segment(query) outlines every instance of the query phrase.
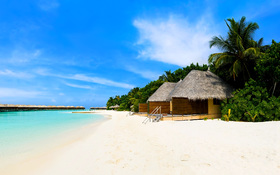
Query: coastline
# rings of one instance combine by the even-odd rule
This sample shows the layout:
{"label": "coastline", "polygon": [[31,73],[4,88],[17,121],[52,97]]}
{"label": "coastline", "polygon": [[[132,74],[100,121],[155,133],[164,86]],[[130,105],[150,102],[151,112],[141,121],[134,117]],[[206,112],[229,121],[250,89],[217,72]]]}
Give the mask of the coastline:
{"label": "coastline", "polygon": [[52,138],[48,138],[43,140],[39,143],[36,144],[37,149],[30,152],[17,155],[10,157],[0,157],[0,174],[7,174],[11,175],[24,174],[29,174],[33,171],[37,169],[46,162],[50,161],[51,159],[55,157],[56,153],[68,146],[74,143],[84,139],[89,136],[89,134],[102,124],[104,122],[110,119],[110,116],[103,116],[104,118],[82,126],[65,131],[59,134]]}
{"label": "coastline", "polygon": [[275,175],[280,173],[280,152],[279,148],[280,142],[280,122],[267,122],[257,123],[235,122],[225,122],[220,120],[174,121],[167,121],[163,122],[142,124],[142,122],[145,118],[137,115],[127,116],[127,112],[105,111],[94,111],[93,113],[105,115],[111,115],[111,119],[101,123],[93,130],[87,130],[87,136],[81,135],[79,139],[67,144],[63,145],[60,149],[54,150],[20,165],[26,171],[18,171],[22,174],[58,175],[63,174],[71,175],[78,174],[270,174]]}

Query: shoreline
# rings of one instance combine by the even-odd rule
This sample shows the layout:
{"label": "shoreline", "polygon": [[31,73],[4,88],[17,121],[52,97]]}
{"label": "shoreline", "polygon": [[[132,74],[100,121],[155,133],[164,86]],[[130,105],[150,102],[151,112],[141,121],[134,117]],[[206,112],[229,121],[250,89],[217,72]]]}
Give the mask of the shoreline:
{"label": "shoreline", "polygon": [[275,175],[280,173],[280,122],[247,123],[243,122],[226,122],[219,120],[209,120],[179,121],[181,122],[170,121],[142,124],[142,122],[145,118],[137,115],[127,116],[127,112],[105,111],[93,111],[93,113],[105,115],[111,115],[111,119],[101,123],[93,130],[88,130],[87,136],[66,145],[60,149],[54,151],[50,154],[40,157],[40,163],[34,160],[27,162],[24,166],[27,168],[24,174],[35,175],[58,175],[65,174],[69,175],[84,174],[195,174],[268,174]]}
{"label": "shoreline", "polygon": [[[108,120],[110,120],[110,116],[103,116],[104,118],[82,126],[60,133],[54,138],[48,138],[35,145],[40,148],[27,153],[23,153],[19,156],[14,156],[2,157],[0,160],[0,174],[7,174],[11,175],[24,174],[28,174],[36,169],[46,162],[50,161],[51,159],[55,158],[55,153],[58,152],[68,146],[75,143],[87,138],[89,136],[90,132],[96,130],[97,127]],[[13,167],[17,167],[16,169]]]}

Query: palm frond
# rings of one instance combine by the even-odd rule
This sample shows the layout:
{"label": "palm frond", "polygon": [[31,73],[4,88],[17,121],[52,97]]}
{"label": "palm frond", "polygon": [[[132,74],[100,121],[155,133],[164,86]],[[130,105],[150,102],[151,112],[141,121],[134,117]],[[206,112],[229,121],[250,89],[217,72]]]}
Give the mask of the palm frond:
{"label": "palm frond", "polygon": [[[247,77],[248,68],[247,70],[246,64],[250,65],[261,54],[260,50],[266,50],[262,45],[263,40],[262,38],[258,41],[253,41],[253,34],[259,27],[257,23],[251,23],[253,22],[246,23],[246,17],[242,17],[239,21],[235,21],[233,17],[225,20],[226,25],[229,29],[227,33],[226,37],[217,36],[212,38],[213,39],[209,42],[210,48],[214,46],[217,47],[223,51],[223,53],[219,53],[211,54],[208,59],[208,62],[215,65],[217,69],[224,68],[228,69],[230,67],[229,73],[233,76],[234,79],[242,73]],[[248,73],[249,77],[251,75]]]}
{"label": "palm frond", "polygon": [[245,48],[248,48],[253,46],[249,44],[251,43],[248,41],[252,40],[253,37],[252,36],[256,29],[257,30],[259,27],[257,23],[249,23],[248,25],[244,30],[243,36],[242,37],[244,38],[245,44]]}
{"label": "palm frond", "polygon": [[244,50],[243,43],[243,41],[240,35],[236,34],[236,45],[239,51],[240,50],[242,52],[244,52],[245,48]]}
{"label": "palm frond", "polygon": [[235,77],[238,77],[238,75],[241,71],[242,70],[242,66],[240,60],[236,60],[233,65],[233,70],[232,70],[234,77],[235,80]]}
{"label": "palm frond", "polygon": [[246,25],[246,21],[245,23],[246,19],[246,18],[244,15],[239,22],[239,27],[240,31],[243,31]]}
{"label": "palm frond", "polygon": [[224,54],[222,55],[216,60],[215,65],[216,68],[220,67],[222,65],[232,64],[235,60],[235,56],[227,54]]}
{"label": "palm frond", "polygon": [[226,20],[225,21],[225,22],[227,26],[231,33],[232,29],[232,27],[227,23],[229,22],[227,22],[228,20],[231,24],[232,23],[231,20],[235,20],[233,19],[227,19],[227,21]]}
{"label": "palm frond", "polygon": [[257,56],[258,50],[254,47],[250,47],[252,48],[249,48],[244,51],[244,55],[245,57],[252,56]]}
{"label": "palm frond", "polygon": [[209,41],[210,45],[210,49],[211,48],[214,46],[215,46],[223,50],[224,50],[225,46],[226,44],[227,46],[227,44],[224,39],[223,37],[219,36],[220,37],[214,36],[210,42]]}
{"label": "palm frond", "polygon": [[208,59],[208,63],[210,64],[216,62],[217,58],[218,58],[224,54],[226,53],[213,53],[215,54],[211,54]]}
{"label": "palm frond", "polygon": [[260,38],[258,42],[257,41],[257,46],[258,48],[262,47],[263,43],[263,38]]}

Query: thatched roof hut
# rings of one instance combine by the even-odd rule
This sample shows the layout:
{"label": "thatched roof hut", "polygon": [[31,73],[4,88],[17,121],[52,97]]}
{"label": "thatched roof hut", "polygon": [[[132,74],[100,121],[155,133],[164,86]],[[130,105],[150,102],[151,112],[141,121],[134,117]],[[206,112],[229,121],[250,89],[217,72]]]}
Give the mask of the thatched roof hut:
{"label": "thatched roof hut", "polygon": [[164,83],[151,95],[147,101],[148,102],[166,102],[171,101],[168,98],[168,96],[174,89],[177,83],[166,82]]}
{"label": "thatched roof hut", "polygon": [[215,99],[213,98],[222,100],[223,99],[232,97],[232,93],[234,89],[226,83],[219,77],[213,73],[209,71],[206,71],[192,70],[176,88],[174,88],[174,89],[168,97],[168,100],[172,100],[170,99],[174,97],[183,98],[187,98],[190,100],[196,100]]}
{"label": "thatched roof hut", "polygon": [[121,107],[119,105],[116,105],[108,107],[111,109],[115,109]]}

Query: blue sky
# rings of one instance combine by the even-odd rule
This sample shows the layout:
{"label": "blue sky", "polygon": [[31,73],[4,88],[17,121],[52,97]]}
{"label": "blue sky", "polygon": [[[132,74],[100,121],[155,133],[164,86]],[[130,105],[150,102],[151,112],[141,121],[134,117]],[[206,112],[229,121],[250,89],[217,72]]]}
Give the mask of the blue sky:
{"label": "blue sky", "polygon": [[178,68],[197,62],[201,64],[206,63],[210,53],[218,52],[215,48],[209,49],[209,40],[216,35],[225,35],[227,31],[224,19],[231,18],[238,20],[245,15],[248,21],[257,22],[261,28],[255,33],[255,40],[264,37],[264,44],[270,44],[272,39],[280,41],[279,24],[280,14],[280,1],[276,0],[264,1],[248,1],[208,0],[203,1],[153,0],[86,1],[82,0],[77,1],[61,0],[27,0],[23,1],[9,0],[1,0],[0,5],[0,103],[6,104],[82,105],[87,107],[96,106],[105,106],[107,99],[111,96],[126,94],[133,87],[142,87],[150,81],[155,80],[166,70],[174,71]]}

